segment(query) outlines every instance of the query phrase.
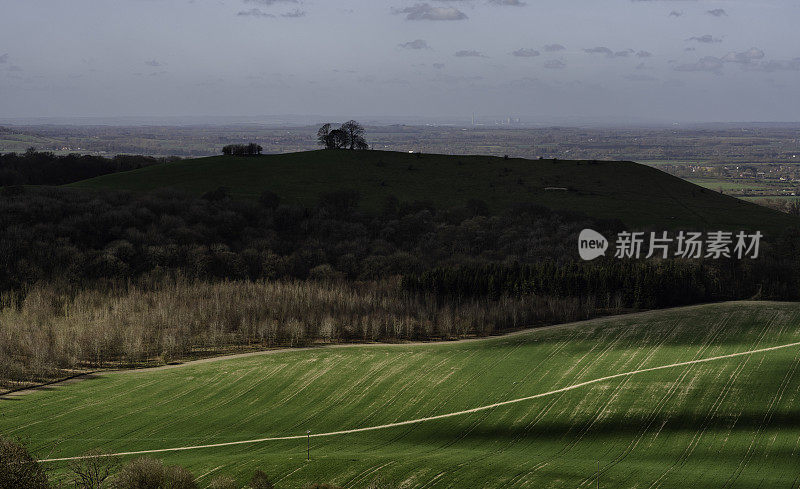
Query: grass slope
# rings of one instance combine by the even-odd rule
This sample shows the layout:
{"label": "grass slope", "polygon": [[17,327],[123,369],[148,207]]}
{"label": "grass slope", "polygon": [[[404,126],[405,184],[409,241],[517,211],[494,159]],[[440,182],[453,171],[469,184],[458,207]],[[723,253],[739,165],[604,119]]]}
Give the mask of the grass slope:
{"label": "grass slope", "polygon": [[[221,186],[229,187],[236,197],[255,198],[266,189],[276,192],[286,202],[313,206],[321,194],[342,189],[356,189],[363,195],[363,205],[370,210],[379,209],[386,196],[393,195],[404,201],[430,201],[442,208],[464,205],[469,198],[483,199],[492,209],[499,210],[521,203],[534,202],[551,208],[576,211],[600,218],[618,218],[633,226],[646,226],[658,229],[686,228],[779,230],[795,221],[780,213],[699,187],[650,167],[630,162],[590,162],[585,161],[506,159],[484,156],[421,155],[389,152],[315,151],[250,158],[220,156],[188,160],[85,180],[70,185],[77,188],[144,190],[178,188],[198,195]],[[546,190],[547,187],[561,187],[569,190]]]}
{"label": "grass slope", "polygon": [[[591,321],[499,338],[445,344],[332,347],[191,364],[168,369],[104,374],[96,378],[0,402],[0,434],[24,437],[39,456],[74,456],[91,449],[125,451],[211,443],[371,426],[462,410],[535,394],[617,373],[800,341],[800,304],[730,303],[661,311]],[[256,468],[269,472],[279,488],[300,487],[308,481],[331,481],[347,487],[364,487],[378,476],[401,487],[518,487],[557,488],[594,487],[598,461],[603,487],[796,487],[800,478],[800,347],[661,370],[610,380],[552,396],[477,413],[384,430],[313,439],[312,462],[306,462],[305,441],[286,441],[160,454],[165,461],[187,465],[205,483],[214,475],[229,474],[243,483]]]}

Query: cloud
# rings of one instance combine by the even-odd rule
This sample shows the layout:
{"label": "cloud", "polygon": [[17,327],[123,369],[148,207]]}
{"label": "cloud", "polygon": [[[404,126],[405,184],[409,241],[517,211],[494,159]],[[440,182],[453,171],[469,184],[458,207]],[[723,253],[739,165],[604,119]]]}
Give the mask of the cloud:
{"label": "cloud", "polygon": [[433,63],[432,67],[433,66],[436,69],[441,69],[445,68],[446,65],[443,63]]}
{"label": "cloud", "polygon": [[711,72],[720,75],[724,64],[720,58],[709,56],[701,59],[694,63],[682,64],[675,67],[674,70],[684,72]]}
{"label": "cloud", "polygon": [[674,10],[669,13],[669,17],[673,17],[678,18],[684,15],[684,12],[680,11]]}
{"label": "cloud", "polygon": [[567,66],[566,65],[563,61],[559,60],[550,60],[544,63],[544,68],[551,69],[563,69]]}
{"label": "cloud", "polygon": [[595,47],[593,48],[589,48],[582,50],[586,53],[591,54],[603,54],[610,57],[613,57],[614,53],[612,50],[606,47]]}
{"label": "cloud", "polygon": [[152,67],[158,67],[162,66],[162,64],[156,60],[154,59],[146,61],[145,60],[145,65]]}
{"label": "cloud", "polygon": [[485,58],[486,56],[479,52],[480,51],[472,50],[461,50],[454,53],[455,58],[456,57],[480,57]]}
{"label": "cloud", "polygon": [[706,11],[707,14],[717,17],[720,17],[727,16],[727,14],[725,10],[721,8],[717,8],[710,10]]}
{"label": "cloud", "polygon": [[761,60],[765,57],[765,53],[761,50],[757,48],[750,48],[749,50],[737,53],[735,52],[730,52],[721,59],[726,62],[730,62],[742,64],[749,64]]}
{"label": "cloud", "polygon": [[704,43],[708,44],[713,43],[719,43],[723,41],[722,40],[714,37],[709,34],[699,36],[694,36],[686,40],[689,41],[695,41],[700,43]]}
{"label": "cloud", "polygon": [[416,39],[416,40],[399,44],[398,46],[402,48],[407,49],[416,50],[431,49],[429,45],[425,40],[421,39]]}
{"label": "cloud", "polygon": [[528,48],[521,48],[512,52],[511,54],[516,57],[535,57],[540,56],[541,53],[537,50]]}
{"label": "cloud", "polygon": [[247,16],[261,18],[275,18],[275,15],[268,13],[264,12],[258,8],[254,8],[238,12],[237,16]]}
{"label": "cloud", "polygon": [[393,9],[394,14],[402,14],[406,15],[406,20],[420,20],[443,21],[451,21],[464,20],[468,18],[466,14],[455,8],[449,7],[434,7],[427,3],[419,3],[412,6],[399,9]]}
{"label": "cloud", "polygon": [[489,4],[493,5],[504,6],[524,6],[528,4],[520,0],[489,0]]}
{"label": "cloud", "polygon": [[282,14],[281,13],[281,17],[286,18],[299,18],[307,16],[307,12],[299,9],[296,9],[293,11]]}
{"label": "cloud", "polygon": [[800,58],[796,58],[786,61],[782,61],[774,60],[750,63],[743,65],[743,68],[749,71],[758,71],[771,73],[781,71],[800,71]]}
{"label": "cloud", "polygon": [[613,51],[607,47],[601,46],[592,48],[584,49],[584,52],[590,54],[600,54],[604,55],[609,58],[628,57],[636,52],[634,50],[630,49],[619,51]]}
{"label": "cloud", "polygon": [[544,51],[547,52],[555,52],[562,51],[566,49],[563,45],[556,43],[552,44],[548,44],[544,46]]}
{"label": "cloud", "polygon": [[652,53],[642,50],[636,53],[636,57],[643,58],[647,58],[652,57]]}

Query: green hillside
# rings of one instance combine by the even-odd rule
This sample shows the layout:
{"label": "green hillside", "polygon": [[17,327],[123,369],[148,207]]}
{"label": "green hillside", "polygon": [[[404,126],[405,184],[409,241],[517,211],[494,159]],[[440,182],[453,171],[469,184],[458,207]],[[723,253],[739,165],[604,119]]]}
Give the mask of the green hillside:
{"label": "green hillside", "polygon": [[[417,345],[376,345],[317,348],[195,363],[155,370],[107,373],[92,379],[0,401],[0,434],[23,437],[37,455],[47,458],[75,456],[94,448],[109,452],[158,449],[300,434],[298,439],[157,453],[152,456],[188,466],[200,479],[201,488],[213,476],[228,474],[243,484],[257,468],[268,472],[278,488],[297,488],[308,482],[333,482],[349,488],[365,487],[379,476],[394,488],[482,487],[593,488],[599,463],[602,487],[631,488],[739,487],[796,487],[799,475],[800,415],[800,304],[731,303],[652,312],[597,320],[485,340]],[[460,411],[549,392],[542,397],[450,417],[377,430],[312,438],[311,461],[306,462],[306,429],[315,434],[382,425]],[[677,364],[777,346],[784,347],[699,363]],[[49,462],[56,478],[62,478],[66,462]],[[670,367],[603,379],[608,376],[660,366]],[[570,390],[551,391],[598,379]]]}
{"label": "green hillside", "polygon": [[175,188],[199,195],[222,186],[228,187],[234,196],[256,199],[265,189],[277,193],[285,203],[313,205],[321,194],[343,189],[358,190],[362,196],[362,205],[369,210],[379,209],[385,198],[392,194],[404,202],[429,201],[442,208],[464,205],[471,198],[483,200],[496,211],[521,203],[537,203],[551,208],[577,211],[599,218],[618,218],[630,225],[665,229],[685,228],[736,229],[745,228],[777,231],[794,224],[795,220],[780,213],[699,187],[650,167],[628,162],[505,159],[485,156],[420,155],[390,152],[313,151],[300,153],[254,157],[213,157],[187,160],[104,176],[71,184],[77,188],[145,190]]}

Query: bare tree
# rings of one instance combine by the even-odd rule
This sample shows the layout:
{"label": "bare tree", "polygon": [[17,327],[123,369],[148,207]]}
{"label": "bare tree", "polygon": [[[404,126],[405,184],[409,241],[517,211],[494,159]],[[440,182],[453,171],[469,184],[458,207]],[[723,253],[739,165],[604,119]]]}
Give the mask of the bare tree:
{"label": "bare tree", "polygon": [[103,457],[101,452],[93,451],[87,454],[87,458],[74,461],[70,465],[70,470],[75,486],[80,489],[100,489],[105,481],[109,478],[116,468],[117,464],[114,460],[109,457]]}
{"label": "bare tree", "polygon": [[331,149],[331,137],[330,139],[331,123],[326,123],[318,130],[317,135],[317,140],[319,144],[327,149]]}
{"label": "bare tree", "polygon": [[353,119],[341,125],[341,130],[347,134],[347,144],[349,145],[349,149],[354,150],[362,142],[366,143],[363,137],[365,131],[362,125]]}

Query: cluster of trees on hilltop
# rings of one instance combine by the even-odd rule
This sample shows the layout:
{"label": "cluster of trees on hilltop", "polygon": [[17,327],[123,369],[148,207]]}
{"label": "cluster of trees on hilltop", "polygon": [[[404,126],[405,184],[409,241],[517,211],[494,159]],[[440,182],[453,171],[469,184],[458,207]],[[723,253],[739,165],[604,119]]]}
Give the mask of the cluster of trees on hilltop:
{"label": "cluster of trees on hilltop", "polygon": [[223,155],[234,156],[251,156],[260,155],[263,150],[262,146],[255,143],[250,143],[246,145],[242,144],[232,144],[224,146],[222,150]]}
{"label": "cluster of trees on hilltop", "polygon": [[0,186],[29,185],[61,185],[116,172],[126,171],[166,162],[180,160],[180,157],[158,158],[148,156],[118,155],[112,158],[89,155],[71,154],[62,156],[58,156],[51,152],[41,152],[30,147],[26,152],[21,154],[15,153],[0,154]]}
{"label": "cluster of trees on hilltop", "polygon": [[317,136],[318,144],[328,149],[339,149],[362,150],[370,149],[364,137],[365,130],[361,124],[354,120],[350,120],[337,129],[333,129],[330,123],[324,124],[318,131]]}

